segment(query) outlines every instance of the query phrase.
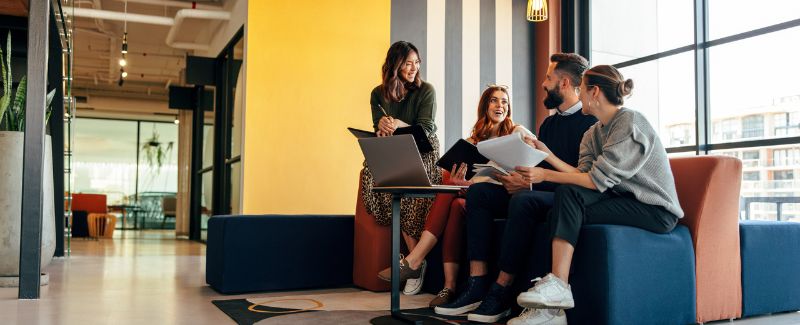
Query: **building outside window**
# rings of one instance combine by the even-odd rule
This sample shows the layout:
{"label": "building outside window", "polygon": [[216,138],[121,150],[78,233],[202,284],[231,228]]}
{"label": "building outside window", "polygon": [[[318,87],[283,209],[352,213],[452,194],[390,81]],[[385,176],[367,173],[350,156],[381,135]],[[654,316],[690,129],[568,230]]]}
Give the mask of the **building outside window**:
{"label": "building outside window", "polygon": [[779,149],[773,150],[773,166],[791,166],[800,165],[800,148],[793,148],[791,149]]}
{"label": "building outside window", "polygon": [[742,132],[742,138],[747,138],[764,137],[764,120],[763,115],[755,115],[753,116],[747,116],[742,119],[742,125],[743,123]]}
{"label": "building outside window", "polygon": [[789,113],[778,113],[773,116],[773,122],[774,136],[777,137],[796,136],[800,135],[800,112],[791,112]]}
{"label": "building outside window", "polygon": [[760,180],[760,172],[756,171],[749,171],[743,173],[743,180],[746,181],[756,181]]}
{"label": "building outside window", "polygon": [[[671,157],[694,154],[726,155],[743,159],[743,168],[741,197],[800,197],[800,184],[794,180],[794,170],[800,170],[800,141],[785,141],[791,137],[800,137],[800,92],[795,77],[800,74],[800,65],[786,64],[784,60],[765,60],[765,53],[800,53],[800,42],[787,41],[800,39],[800,25],[786,23],[800,18],[800,0],[767,0],[759,2],[759,6],[771,8],[769,14],[753,14],[751,0],[703,0],[707,6],[706,17],[698,21],[707,32],[707,39],[695,39],[694,24],[674,24],[675,21],[695,21],[695,0],[646,0],[640,1],[604,0],[590,0],[590,65],[614,64],[625,77],[634,80],[633,96],[625,100],[625,106],[642,112],[659,134]],[[777,214],[775,203],[752,203],[751,218],[776,220]],[[800,204],[783,204],[782,220],[800,222]],[[695,48],[705,48],[703,60],[697,61]],[[708,96],[706,101],[696,99],[697,89]],[[695,63],[706,72],[704,80],[697,73]],[[698,135],[708,134],[708,139],[699,144]],[[703,117],[703,126],[698,125],[697,116]],[[724,149],[714,147],[723,145]]]}
{"label": "building outside window", "polygon": [[760,161],[760,152],[756,150],[750,150],[748,151],[743,151],[742,154],[741,158],[745,167],[758,167],[760,164],[759,159]]}

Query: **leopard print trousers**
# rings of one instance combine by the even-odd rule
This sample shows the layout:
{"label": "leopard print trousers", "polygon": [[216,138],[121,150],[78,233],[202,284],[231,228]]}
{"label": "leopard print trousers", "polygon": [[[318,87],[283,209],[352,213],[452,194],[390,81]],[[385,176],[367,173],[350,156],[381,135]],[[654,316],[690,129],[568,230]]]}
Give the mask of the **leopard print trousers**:
{"label": "leopard print trousers", "polygon": [[[390,226],[392,218],[392,199],[391,194],[385,193],[376,193],[372,191],[374,184],[373,176],[365,160],[360,180],[361,184],[361,195],[367,211],[370,215],[374,216],[378,224],[384,226]],[[424,229],[425,220],[434,199],[422,198],[401,198],[401,230],[410,236],[419,239]],[[434,133],[428,137],[433,147],[433,151],[421,155],[428,177],[432,184],[441,184],[442,180],[442,174],[436,163],[439,158],[439,141]]]}

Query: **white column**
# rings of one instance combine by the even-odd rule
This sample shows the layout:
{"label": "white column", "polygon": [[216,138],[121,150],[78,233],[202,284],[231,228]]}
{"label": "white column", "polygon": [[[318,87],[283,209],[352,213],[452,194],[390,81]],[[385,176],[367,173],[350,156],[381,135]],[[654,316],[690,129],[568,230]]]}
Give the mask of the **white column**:
{"label": "white column", "polygon": [[471,129],[475,122],[477,105],[482,87],[480,81],[480,0],[464,0],[462,4],[462,84],[462,138],[469,136]]}
{"label": "white column", "polygon": [[[436,97],[437,109],[435,117],[437,128],[436,134],[441,144],[444,145],[445,117],[445,28],[445,0],[427,0],[427,56],[424,63],[427,74],[427,81],[433,85],[436,91]],[[442,153],[448,148],[441,148]]]}

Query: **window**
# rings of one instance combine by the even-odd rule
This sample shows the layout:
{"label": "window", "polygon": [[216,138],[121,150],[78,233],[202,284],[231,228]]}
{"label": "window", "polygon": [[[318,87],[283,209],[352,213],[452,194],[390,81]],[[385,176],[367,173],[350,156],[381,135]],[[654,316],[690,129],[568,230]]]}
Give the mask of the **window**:
{"label": "window", "polygon": [[[710,38],[715,39],[740,33],[799,18],[798,12],[800,12],[800,1],[792,0],[760,0],[756,2],[751,0],[707,0],[709,9],[709,24],[708,29]],[[770,8],[767,10],[755,10],[756,4],[758,8]]]}
{"label": "window", "polygon": [[[714,154],[741,158],[743,163],[741,197],[800,197],[800,182],[794,181],[794,170],[800,170],[800,140],[793,139],[800,136],[800,90],[795,79],[800,73],[800,66],[787,59],[777,57],[800,52],[800,0],[765,0],[756,3],[750,0],[659,0],[625,1],[621,0],[591,0],[588,21],[578,22],[590,27],[589,39],[579,39],[579,45],[589,44],[590,65],[614,64],[625,77],[634,80],[633,96],[626,100],[625,106],[640,111],[656,129],[670,157]],[[775,204],[754,202],[751,216],[776,220]],[[799,221],[800,212],[800,205],[785,204],[782,212],[785,220]],[[695,39],[694,30],[699,23],[707,36]],[[695,12],[695,3],[709,10]],[[691,22],[676,24],[676,20]],[[696,98],[701,93],[707,98]]]}
{"label": "window", "polygon": [[[790,113],[777,113],[773,115],[773,124],[774,136],[777,137],[796,136],[800,135],[800,112],[792,112]],[[790,103],[796,100],[796,101],[800,102],[800,95],[798,96],[791,96],[791,99],[785,98],[781,101],[782,104],[786,103]]]}
{"label": "window", "polygon": [[116,227],[134,228],[133,221],[137,221],[137,227],[158,227],[162,226],[161,203],[163,198],[176,195],[177,189],[177,166],[178,126],[171,122],[154,122],[85,118],[75,118],[75,128],[74,165],[75,192],[106,194],[108,205],[136,205],[143,210],[142,218],[119,220]]}
{"label": "window", "polygon": [[743,152],[742,153],[742,159],[745,160],[758,160],[760,155],[759,151],[745,151]]}
{"label": "window", "polygon": [[756,167],[760,166],[760,152],[756,150],[750,150],[748,151],[743,151],[741,156],[742,162],[744,167]]}
{"label": "window", "polygon": [[592,65],[603,64],[614,64],[691,44],[694,38],[693,24],[674,23],[678,21],[693,21],[694,0],[646,0],[632,1],[610,0],[591,0],[591,31],[592,42],[591,55]]}
{"label": "window", "polygon": [[713,135],[712,140],[716,142],[719,141],[736,139],[740,138],[740,124],[739,120],[733,119],[724,119],[726,120],[718,121],[713,123]]}
{"label": "window", "polygon": [[[800,72],[800,65],[786,63],[782,60],[759,59],[766,53],[800,53],[800,43],[791,40],[800,39],[800,26],[709,48],[709,86],[710,114],[712,121],[741,118],[743,126],[741,138],[749,140],[766,138],[773,134],[784,137],[789,135],[788,128],[791,124],[792,113],[796,116],[800,111],[800,100],[791,100],[800,96],[800,89],[796,85],[796,77]],[[771,128],[770,132],[764,132],[764,120],[775,123],[774,114],[784,115],[783,120]],[[723,137],[712,141],[718,143],[736,141],[739,137]],[[761,82],[768,80],[772,82]]]}
{"label": "window", "polygon": [[800,148],[793,148],[791,149],[779,149],[773,150],[773,166],[792,166],[800,164]]}
{"label": "window", "polygon": [[137,121],[130,121],[78,118],[74,119],[75,127],[74,164],[74,193],[88,193],[107,194],[107,204],[114,205],[129,203],[136,193],[137,151],[138,147],[137,138]]}
{"label": "window", "polygon": [[773,180],[793,180],[793,171],[791,170],[782,170],[780,171],[774,171],[773,174]]}
{"label": "window", "polygon": [[[693,80],[694,73],[693,56],[688,52],[681,54],[632,66],[624,67],[619,69],[625,78],[634,79],[634,88],[631,96],[625,100],[625,106],[641,112],[658,132],[663,144],[668,147],[696,144],[695,135],[694,85]],[[683,129],[677,136],[673,137],[674,128]]]}
{"label": "window", "polygon": [[742,129],[742,137],[745,138],[759,137],[763,137],[764,130],[763,115],[757,115],[751,116],[744,117],[742,121],[743,125]]}
{"label": "window", "polygon": [[757,171],[749,171],[743,173],[743,180],[748,181],[758,181],[760,178],[760,173]]}

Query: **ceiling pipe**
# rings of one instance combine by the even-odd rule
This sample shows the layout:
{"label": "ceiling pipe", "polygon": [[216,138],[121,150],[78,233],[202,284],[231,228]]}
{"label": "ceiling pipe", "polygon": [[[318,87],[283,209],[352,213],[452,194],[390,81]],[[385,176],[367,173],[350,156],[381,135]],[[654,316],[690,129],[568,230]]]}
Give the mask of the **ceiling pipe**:
{"label": "ceiling pipe", "polygon": [[112,20],[133,22],[167,26],[171,26],[175,23],[173,18],[156,16],[137,14],[119,12],[75,7],[73,8],[75,17],[80,17]]}
{"label": "ceiling pipe", "polygon": [[160,0],[115,0],[121,2],[126,1],[129,3],[137,3],[149,5],[160,6],[174,7],[179,8],[200,9],[217,10],[222,10],[222,7],[218,6],[202,4],[195,4],[194,8],[191,3],[178,1]]}

